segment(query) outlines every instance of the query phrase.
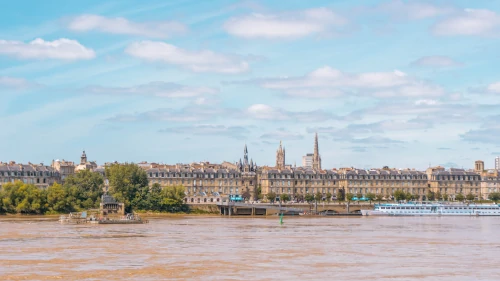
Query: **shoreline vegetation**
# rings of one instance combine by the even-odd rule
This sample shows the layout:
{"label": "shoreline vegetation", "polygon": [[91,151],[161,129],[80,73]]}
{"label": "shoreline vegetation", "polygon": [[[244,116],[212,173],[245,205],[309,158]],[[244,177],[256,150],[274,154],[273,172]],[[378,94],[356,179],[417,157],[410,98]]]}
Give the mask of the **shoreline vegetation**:
{"label": "shoreline vegetation", "polygon": [[[57,215],[99,208],[104,186],[104,178],[100,173],[84,170],[65,178],[63,185],[56,183],[46,189],[40,189],[33,185],[20,181],[4,183],[0,189],[0,214],[19,215]],[[125,212],[150,213],[181,213],[188,214],[192,212],[184,202],[184,186],[175,186],[162,188],[157,182],[150,187],[146,172],[135,164],[114,164],[105,168],[105,173],[109,183],[109,189],[108,193],[118,201],[125,203]],[[193,210],[194,215],[199,211]]]}

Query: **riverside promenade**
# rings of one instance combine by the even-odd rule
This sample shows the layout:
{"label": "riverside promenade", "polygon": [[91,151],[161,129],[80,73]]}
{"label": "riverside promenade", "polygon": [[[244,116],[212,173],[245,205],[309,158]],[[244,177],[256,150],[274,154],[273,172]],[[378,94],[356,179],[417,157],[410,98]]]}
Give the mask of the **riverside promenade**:
{"label": "riverside promenade", "polygon": [[359,214],[361,210],[368,210],[373,209],[373,204],[363,203],[344,203],[340,204],[336,203],[329,203],[309,204],[305,203],[283,204],[276,203],[272,204],[268,203],[253,203],[225,202],[213,204],[196,203],[198,204],[189,204],[190,207],[213,212],[217,212],[221,215],[228,216],[260,216],[273,215],[281,213],[288,215],[311,214],[349,215]]}

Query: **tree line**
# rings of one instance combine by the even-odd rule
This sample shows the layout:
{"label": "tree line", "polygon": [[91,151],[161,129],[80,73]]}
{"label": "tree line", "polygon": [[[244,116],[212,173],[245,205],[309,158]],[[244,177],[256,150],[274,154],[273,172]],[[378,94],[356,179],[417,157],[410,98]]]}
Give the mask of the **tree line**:
{"label": "tree line", "polygon": [[[64,213],[99,208],[101,197],[104,193],[104,178],[100,173],[82,170],[66,178],[63,184],[54,183],[46,189],[41,189],[32,184],[28,184],[21,181],[3,184],[0,190],[0,213],[23,214],[51,214]],[[176,212],[188,212],[189,208],[184,202],[184,187],[176,186],[163,188],[155,182],[150,188],[146,172],[135,164],[114,164],[107,167],[105,171],[106,177],[109,181],[109,189],[108,194],[115,198],[118,202],[124,202],[126,212],[137,211]]]}

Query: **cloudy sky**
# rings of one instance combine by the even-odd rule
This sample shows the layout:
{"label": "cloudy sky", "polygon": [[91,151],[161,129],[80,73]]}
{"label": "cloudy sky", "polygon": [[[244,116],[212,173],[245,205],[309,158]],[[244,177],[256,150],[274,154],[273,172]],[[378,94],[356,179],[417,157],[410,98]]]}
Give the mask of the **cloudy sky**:
{"label": "cloudy sky", "polygon": [[482,159],[491,168],[495,156],[500,154],[500,1],[328,1],[310,0],[264,1],[198,0],[106,1],[21,1],[2,2],[0,26],[0,138],[0,161],[48,162],[54,159],[78,160],[83,148],[91,160],[99,161],[152,161],[170,163],[201,161],[235,161],[240,158],[246,142],[251,157],[260,165],[274,165],[276,149],[282,139],[287,151],[287,163],[301,165],[301,156],[313,150],[314,132],[318,132],[324,168],[351,166],[363,168],[384,166],[426,168],[429,164],[472,168],[475,160]]}

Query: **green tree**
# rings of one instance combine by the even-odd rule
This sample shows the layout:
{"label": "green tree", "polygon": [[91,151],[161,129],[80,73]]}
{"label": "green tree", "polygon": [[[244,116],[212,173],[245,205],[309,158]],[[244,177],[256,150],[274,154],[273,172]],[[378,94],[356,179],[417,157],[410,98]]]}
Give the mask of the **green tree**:
{"label": "green tree", "polygon": [[106,176],[109,181],[110,194],[119,201],[125,204],[126,211],[130,212],[134,208],[142,207],[140,203],[147,194],[148,186],[148,180],[146,172],[138,166],[134,164],[127,164],[114,164],[106,167]]}
{"label": "green tree", "polygon": [[46,197],[47,195],[47,204],[48,210],[52,213],[68,213],[76,210],[75,202],[74,202],[73,198],[69,196],[67,188],[64,187],[58,183],[54,183],[52,186],[48,187]]}
{"label": "green tree", "polygon": [[337,199],[340,205],[340,202],[345,200],[346,199],[345,196],[345,189],[341,188],[341,189],[339,188],[337,192]]}
{"label": "green tree", "polygon": [[490,193],[488,196],[488,199],[494,201],[496,205],[496,203],[499,201],[500,201],[500,193],[496,192],[492,192],[494,193]]}
{"label": "green tree", "polygon": [[428,201],[433,201],[435,200],[435,196],[434,192],[430,191],[428,191],[426,195]]}
{"label": "green tree", "polygon": [[366,196],[366,197],[369,201],[371,205],[372,201],[376,198],[376,195],[373,193],[367,193]]}
{"label": "green tree", "polygon": [[184,202],[185,194],[185,187],[177,185],[179,186],[171,186],[165,187],[162,191],[162,208],[161,206],[162,211],[173,212],[171,213],[182,212],[186,212],[189,210],[187,206]]}
{"label": "green tree", "polygon": [[357,193],[356,196],[358,199],[359,200],[364,196],[360,193]]}
{"label": "green tree", "polygon": [[326,200],[328,204],[329,204],[332,198],[332,195],[329,191],[326,195]]}
{"label": "green tree", "polygon": [[350,203],[354,196],[354,194],[352,193],[349,193],[345,194],[345,196],[346,200]]}
{"label": "green tree", "polygon": [[456,200],[461,202],[465,200],[465,196],[461,193],[460,193],[456,195],[455,198]]}
{"label": "green tree", "polygon": [[449,199],[449,195],[446,193],[443,194],[443,199],[444,201],[448,201]]}
{"label": "green tree", "polygon": [[442,196],[441,192],[437,191],[435,194],[435,199],[439,201],[440,200],[442,200]]}
{"label": "green tree", "polygon": [[307,193],[304,198],[305,198],[305,201],[310,204],[315,201],[314,195]]}
{"label": "green tree", "polygon": [[414,198],[413,194],[412,194],[409,192],[408,191],[405,195],[405,199],[408,201],[410,201]]}
{"label": "green tree", "polygon": [[383,199],[383,195],[381,194],[377,194],[376,196],[376,200],[378,201],[379,205]]}
{"label": "green tree", "polygon": [[99,208],[100,199],[103,194],[104,178],[100,173],[94,172],[87,170],[81,170],[75,174],[68,176],[65,180],[63,185],[72,201],[75,207],[81,209]]}
{"label": "green tree", "polygon": [[45,212],[46,204],[46,193],[35,186],[31,184],[26,184],[20,181],[15,181],[17,182],[4,184],[3,188],[5,192],[5,197],[3,200],[4,210],[6,207],[8,211],[12,213],[31,214],[42,214]]}
{"label": "green tree", "polygon": [[263,199],[262,190],[260,183],[256,189],[255,188],[254,196],[255,200],[259,200]]}
{"label": "green tree", "polygon": [[281,202],[285,203],[290,200],[290,196],[287,194],[284,193],[280,195],[280,198]]}
{"label": "green tree", "polygon": [[151,206],[150,209],[152,211],[164,211],[162,207],[164,197],[163,194],[162,189],[159,183],[154,183],[151,187],[147,197],[148,205]]}
{"label": "green tree", "polygon": [[396,201],[398,201],[405,200],[406,198],[406,193],[404,191],[397,189],[399,190],[394,191],[393,195]]}
{"label": "green tree", "polygon": [[268,201],[271,201],[269,202],[274,203],[276,199],[276,195],[277,196],[275,192],[270,192],[268,193],[267,193],[266,197]]}
{"label": "green tree", "polygon": [[471,193],[469,193],[466,195],[466,199],[469,201],[473,201],[475,199],[475,195]]}
{"label": "green tree", "polygon": [[317,192],[314,197],[314,199],[317,203],[318,202],[322,201],[323,195],[319,192]]}

